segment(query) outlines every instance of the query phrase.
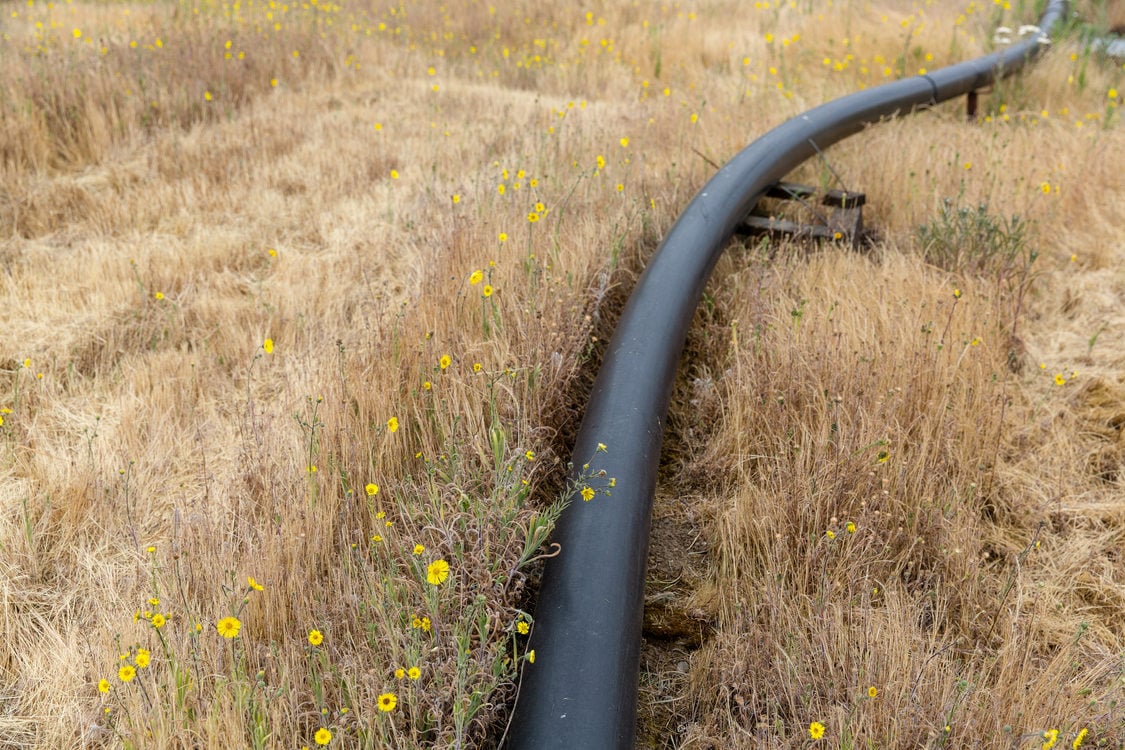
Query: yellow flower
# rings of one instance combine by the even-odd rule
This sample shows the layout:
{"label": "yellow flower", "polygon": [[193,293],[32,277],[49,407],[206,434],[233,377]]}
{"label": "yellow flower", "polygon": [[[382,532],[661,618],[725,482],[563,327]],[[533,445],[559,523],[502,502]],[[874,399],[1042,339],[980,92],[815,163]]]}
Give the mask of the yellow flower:
{"label": "yellow flower", "polygon": [[517,623],[516,630],[522,635],[528,635],[530,628],[529,623],[521,620],[521,621]]}
{"label": "yellow flower", "polygon": [[147,649],[139,648],[135,658],[135,663],[138,668],[145,668],[150,664],[151,654]]}
{"label": "yellow flower", "polygon": [[627,137],[622,137],[619,141],[621,147],[626,148],[628,147],[629,143],[629,138]]}
{"label": "yellow flower", "polygon": [[826,530],[826,536],[829,540],[833,540],[835,538],[836,534],[832,530],[828,530],[827,532]]}
{"label": "yellow flower", "polygon": [[1043,733],[1042,738],[1043,736],[1044,741],[1041,747],[1044,750],[1050,750],[1057,742],[1059,731],[1058,729],[1049,729]]}
{"label": "yellow flower", "polygon": [[849,534],[854,534],[856,531],[856,523],[849,521],[846,525],[846,529]]}
{"label": "yellow flower", "polygon": [[162,627],[166,624],[166,620],[165,616],[159,613],[157,613],[152,616],[151,621],[152,626],[158,629]]}
{"label": "yellow flower", "polygon": [[1107,97],[1114,100],[1118,97],[1118,92],[1116,88],[1110,88],[1107,92]]}
{"label": "yellow flower", "polygon": [[528,662],[534,664],[536,656],[534,649],[528,652],[527,657]]}
{"label": "yellow flower", "polygon": [[406,673],[405,669],[400,667],[395,670],[395,675],[396,679],[403,679]]}
{"label": "yellow flower", "polygon": [[265,353],[270,354],[274,351],[274,341],[270,338],[266,338],[263,343],[262,347]]}
{"label": "yellow flower", "polygon": [[237,618],[228,616],[220,620],[217,624],[217,629],[220,635],[228,639],[232,639],[238,636],[241,625],[241,622]]}
{"label": "yellow flower", "polygon": [[164,295],[162,292],[158,291],[154,294],[154,299],[159,300],[157,301],[162,300],[164,299]]}
{"label": "yellow flower", "polygon": [[451,199],[453,204],[457,204],[461,201],[461,196],[458,194],[453,194]]}
{"label": "yellow flower", "polygon": [[397,699],[394,693],[385,693],[378,696],[378,707],[380,711],[389,712],[393,710],[397,703]]}
{"label": "yellow flower", "polygon": [[397,418],[393,416],[387,420],[387,428],[389,432],[394,433],[398,431],[399,425]]}
{"label": "yellow flower", "polygon": [[588,502],[593,499],[596,493],[594,489],[588,486],[584,486],[581,491],[581,496],[584,501]]}
{"label": "yellow flower", "polygon": [[527,218],[530,223],[534,223],[538,221],[540,217],[538,213],[534,212],[530,212]]}
{"label": "yellow flower", "polygon": [[822,723],[813,721],[809,726],[808,732],[811,739],[818,740],[824,736],[825,731],[825,727]]}
{"label": "yellow flower", "polygon": [[483,274],[481,270],[474,270],[469,277],[469,284],[474,285],[479,284],[483,278]]}
{"label": "yellow flower", "polygon": [[473,364],[472,368],[474,373],[478,373],[481,371],[482,367],[481,363],[477,362]]}
{"label": "yellow flower", "polygon": [[320,727],[314,735],[314,741],[319,745],[328,745],[331,741],[333,736],[331,731],[324,727]]}
{"label": "yellow flower", "polygon": [[482,295],[484,298],[488,298],[492,296],[494,290],[491,285],[485,284],[482,289]]}
{"label": "yellow flower", "polygon": [[135,669],[132,665],[125,664],[120,667],[118,671],[118,676],[120,681],[126,683],[132,681],[137,673]]}
{"label": "yellow flower", "polygon": [[530,450],[529,450],[525,452],[525,457],[528,461],[532,461],[535,459],[535,455],[534,451]]}
{"label": "yellow flower", "polygon": [[508,239],[508,235],[504,232],[500,232],[498,236],[499,242],[503,243],[504,242]]}
{"label": "yellow flower", "polygon": [[110,682],[107,679],[103,678],[98,682],[98,691],[104,694],[110,692],[111,686]]}
{"label": "yellow flower", "polygon": [[447,369],[451,364],[451,359],[450,355],[446,354],[442,355],[439,361],[439,366],[441,370]]}
{"label": "yellow flower", "polygon": [[956,287],[953,291],[953,297],[956,299],[960,299],[962,295],[961,289],[957,288]]}
{"label": "yellow flower", "polygon": [[392,180],[398,180],[399,178],[399,174],[397,170],[392,169],[390,173],[390,176]]}
{"label": "yellow flower", "polygon": [[204,94],[204,99],[209,102],[212,101],[213,97],[210,91],[205,91]]}
{"label": "yellow flower", "polygon": [[372,483],[368,483],[365,487],[365,491],[368,496],[373,496],[377,495],[380,489],[379,485]]}
{"label": "yellow flower", "polygon": [[432,384],[431,382],[427,380],[422,383],[422,388],[426,391],[430,391],[432,388]]}
{"label": "yellow flower", "polygon": [[1072,750],[1079,750],[1088,732],[1088,728],[1083,728],[1079,731],[1072,744]]}
{"label": "yellow flower", "polygon": [[309,631],[308,638],[308,642],[313,646],[319,646],[323,641],[323,634],[318,630],[314,629]]}
{"label": "yellow flower", "polygon": [[407,672],[408,677],[412,680],[418,680],[421,675],[420,669],[416,666],[410,668]]}
{"label": "yellow flower", "polygon": [[545,205],[541,202],[537,202],[535,205],[535,211],[541,213],[545,213],[546,209]]}
{"label": "yellow flower", "polygon": [[1061,373],[1055,375],[1054,380],[1055,384],[1059,386],[1065,385],[1067,381],[1065,377]]}
{"label": "yellow flower", "polygon": [[413,550],[413,554],[416,556],[420,555],[424,552],[425,548],[422,544],[416,544]]}
{"label": "yellow flower", "polygon": [[82,34],[81,30],[77,28],[74,28],[72,33],[74,38],[77,39],[81,38]]}
{"label": "yellow flower", "polygon": [[878,692],[876,686],[870,686],[867,690],[867,694],[869,698],[875,698]]}
{"label": "yellow flower", "polygon": [[1040,184],[1040,189],[1044,195],[1051,193],[1051,187],[1049,183],[1045,181]]}
{"label": "yellow flower", "polygon": [[604,443],[598,442],[596,450],[599,452],[605,452],[607,451],[607,447]]}
{"label": "yellow flower", "polygon": [[427,568],[427,581],[432,585],[436,586],[441,584],[448,578],[450,570],[449,564],[443,559],[438,559],[431,563]]}
{"label": "yellow flower", "polygon": [[264,587],[260,584],[252,577],[248,577],[248,584],[251,589],[258,591],[264,590]]}

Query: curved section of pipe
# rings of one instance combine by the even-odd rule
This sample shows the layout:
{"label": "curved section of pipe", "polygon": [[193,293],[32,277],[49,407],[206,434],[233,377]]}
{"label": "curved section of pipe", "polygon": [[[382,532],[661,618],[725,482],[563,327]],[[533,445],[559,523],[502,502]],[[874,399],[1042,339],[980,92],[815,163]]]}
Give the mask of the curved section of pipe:
{"label": "curved section of pipe", "polygon": [[795,117],[753,142],[718,171],[687,206],[646,268],[619,321],[595,383],[574,450],[572,479],[598,492],[587,502],[577,492],[562,516],[552,539],[561,544],[561,553],[546,563],[530,645],[537,658],[525,667],[509,733],[508,748],[578,750],[633,747],[644,589],[652,502],[665,418],[687,330],[713,267],[734,232],[768,188],[815,153],[873,123],[963,95],[1018,70],[1045,49],[1047,32],[1066,11],[1066,0],[1050,0],[1039,24],[1041,31],[999,53],[842,97]]}

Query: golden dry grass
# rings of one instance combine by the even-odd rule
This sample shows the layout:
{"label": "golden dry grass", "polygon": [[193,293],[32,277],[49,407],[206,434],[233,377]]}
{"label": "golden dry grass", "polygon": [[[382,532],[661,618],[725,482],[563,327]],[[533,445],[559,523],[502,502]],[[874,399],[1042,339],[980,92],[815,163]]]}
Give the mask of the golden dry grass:
{"label": "golden dry grass", "polygon": [[[782,119],[836,95],[982,52],[1001,11],[878,3],[565,7],[526,3],[438,5],[36,3],[5,10],[0,218],[3,421],[0,430],[0,743],[14,747],[310,747],[322,727],[343,747],[483,745],[502,732],[525,639],[517,631],[540,527],[549,526],[579,395],[622,293],[662,233],[717,163]],[[1086,746],[1121,746],[1125,599],[1121,486],[1123,399],[1119,296],[1123,183],[1120,118],[1106,94],[1122,73],[1061,43],[1038,69],[992,93],[989,122],[964,123],[957,105],[875,129],[828,152],[834,169],[869,196],[868,216],[886,238],[868,257],[837,248],[733,253],[723,261],[691,345],[692,364],[674,410],[665,497],[690,496],[694,531],[710,541],[690,604],[708,630],[669,716],[685,730],[664,744],[798,747],[819,720],[831,746],[1039,746],[1041,730],[1090,728]],[[1026,245],[1040,252],[1027,275],[1019,263],[968,270],[928,263],[915,226],[934,221],[944,200],[1032,218]],[[129,683],[117,676],[142,650],[152,659]],[[237,639],[222,639],[216,623],[233,614],[242,623]],[[429,584],[428,564],[449,561],[450,579]],[[1088,16],[1119,11],[1089,3]]]}

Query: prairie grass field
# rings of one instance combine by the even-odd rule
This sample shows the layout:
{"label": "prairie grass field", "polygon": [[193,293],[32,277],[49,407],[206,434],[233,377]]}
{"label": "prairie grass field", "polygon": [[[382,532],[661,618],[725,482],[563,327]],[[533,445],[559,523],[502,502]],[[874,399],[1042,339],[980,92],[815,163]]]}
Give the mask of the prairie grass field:
{"label": "prairie grass field", "polygon": [[[554,3],[328,0],[19,0],[0,7],[0,748],[485,748],[501,742],[523,669],[550,668],[527,649],[544,546],[563,503],[584,501],[566,477],[573,435],[612,325],[646,261],[698,188],[740,148],[790,117],[838,96],[988,53],[1037,17],[1041,2],[842,0]],[[1082,0],[1038,64],[982,93],[975,119],[960,100],[866,130],[799,169],[792,180],[866,193],[870,246],[738,238],[721,260],[692,326],[669,418],[653,523],[637,740],[645,748],[1125,748],[1125,304],[1125,65],[1089,49],[1085,40],[1125,23],[1125,2]]]}

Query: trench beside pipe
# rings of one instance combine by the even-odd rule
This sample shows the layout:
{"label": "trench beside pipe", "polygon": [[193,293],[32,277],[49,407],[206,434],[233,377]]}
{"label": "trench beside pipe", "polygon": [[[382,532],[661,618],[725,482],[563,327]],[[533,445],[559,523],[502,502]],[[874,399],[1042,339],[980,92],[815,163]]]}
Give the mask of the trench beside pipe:
{"label": "trench beside pipe", "polygon": [[1067,10],[1066,0],[1051,0],[1038,25],[1042,31],[998,53],[839,98],[791,119],[752,143],[721,168],[694,198],[662,242],[631,295],[606,352],[574,447],[572,477],[600,492],[588,503],[576,496],[564,512],[552,537],[562,551],[546,563],[529,647],[536,651],[535,663],[526,663],[506,745],[515,750],[631,748],[634,742],[643,600],[652,500],[666,414],[686,332],[710,274],[733,233],[770,185],[821,150],[880,120],[906,114],[976,90],[1020,69],[1044,49],[1050,28]]}

